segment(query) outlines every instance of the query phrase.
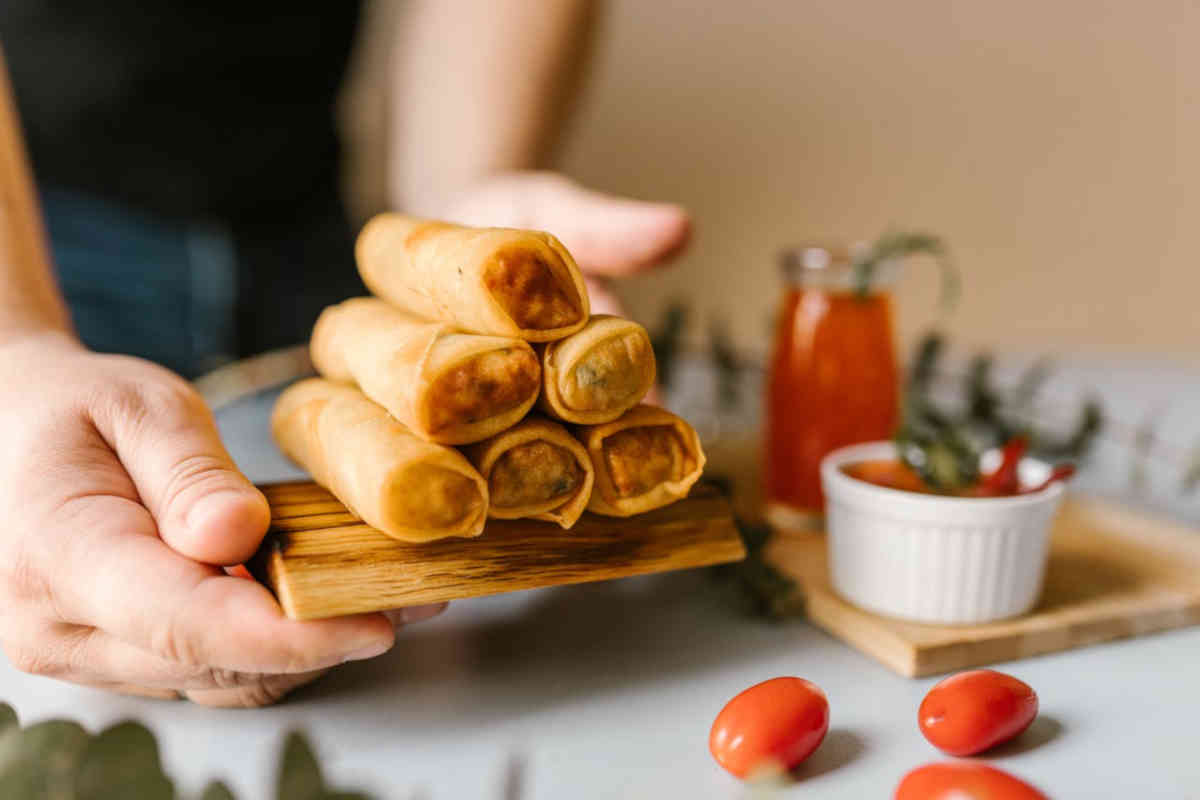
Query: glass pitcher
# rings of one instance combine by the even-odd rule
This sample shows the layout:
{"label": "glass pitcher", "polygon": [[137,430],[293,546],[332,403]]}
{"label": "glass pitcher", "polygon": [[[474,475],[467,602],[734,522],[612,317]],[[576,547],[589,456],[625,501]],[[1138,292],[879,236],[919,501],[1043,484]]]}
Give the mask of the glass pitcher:
{"label": "glass pitcher", "polygon": [[824,502],[818,466],[826,454],[844,445],[891,438],[899,416],[899,377],[894,342],[890,285],[895,265],[885,262],[864,294],[853,287],[853,258],[860,252],[856,246],[804,245],[784,252],[780,263],[788,286],[777,325],[773,354],[768,373],[764,475],[767,519],[782,530],[809,530],[819,524]]}

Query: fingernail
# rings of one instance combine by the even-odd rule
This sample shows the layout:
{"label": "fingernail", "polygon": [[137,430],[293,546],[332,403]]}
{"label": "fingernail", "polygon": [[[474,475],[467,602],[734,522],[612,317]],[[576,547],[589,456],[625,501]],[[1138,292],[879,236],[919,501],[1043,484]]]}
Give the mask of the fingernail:
{"label": "fingernail", "polygon": [[409,607],[385,611],[384,613],[394,626],[417,623],[430,619],[444,611],[448,603],[437,604]]}
{"label": "fingernail", "polygon": [[347,662],[371,659],[380,655],[390,650],[393,645],[392,640],[376,640],[370,644],[351,651],[343,656],[343,663]]}
{"label": "fingernail", "polygon": [[223,489],[204,496],[194,503],[187,513],[186,524],[189,529],[196,530],[204,526],[209,519],[219,514],[227,514],[229,509],[239,504],[244,504],[255,501],[253,495],[249,492],[237,489]]}

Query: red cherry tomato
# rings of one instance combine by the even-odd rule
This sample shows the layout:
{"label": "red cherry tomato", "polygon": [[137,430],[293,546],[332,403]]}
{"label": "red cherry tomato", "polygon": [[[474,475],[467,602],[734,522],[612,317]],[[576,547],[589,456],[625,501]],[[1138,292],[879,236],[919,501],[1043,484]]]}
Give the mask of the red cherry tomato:
{"label": "red cherry tomato", "polygon": [[737,777],[743,778],[760,768],[780,767],[788,771],[810,756],[823,741],[829,726],[829,708],[827,699],[821,689],[809,681],[793,677],[780,677],[760,683],[745,690],[729,701],[717,716],[711,729],[709,744],[711,753],[720,765]]}
{"label": "red cherry tomato", "polygon": [[1042,792],[1021,780],[1001,770],[982,764],[966,762],[952,762],[926,765],[910,772],[902,779],[893,796],[893,800],[1049,800]]}
{"label": "red cherry tomato", "polygon": [[927,740],[945,753],[956,756],[973,755],[1019,735],[1032,723],[1038,712],[1038,698],[1032,687],[1009,675],[991,670],[975,670],[954,675],[938,683],[930,690],[919,707],[918,722],[921,731]]}

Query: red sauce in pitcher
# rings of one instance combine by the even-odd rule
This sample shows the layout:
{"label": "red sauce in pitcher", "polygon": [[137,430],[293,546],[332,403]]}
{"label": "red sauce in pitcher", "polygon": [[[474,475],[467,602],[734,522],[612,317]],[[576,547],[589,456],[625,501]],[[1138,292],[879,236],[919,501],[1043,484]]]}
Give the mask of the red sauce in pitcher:
{"label": "red sauce in pitcher", "polygon": [[899,418],[899,382],[892,330],[892,303],[889,293],[873,289],[864,296],[850,288],[850,260],[846,251],[829,248],[802,248],[785,255],[784,266],[792,282],[780,314],[768,380],[765,455],[765,484],[769,518],[780,528],[804,527],[824,508],[819,473],[820,462],[830,451],[846,445],[891,438]]}

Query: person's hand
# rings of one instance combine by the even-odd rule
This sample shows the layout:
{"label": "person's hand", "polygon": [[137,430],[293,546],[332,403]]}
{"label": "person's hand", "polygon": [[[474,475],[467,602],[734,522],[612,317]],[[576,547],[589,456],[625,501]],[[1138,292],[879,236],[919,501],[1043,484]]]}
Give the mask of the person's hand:
{"label": "person's hand", "polygon": [[[181,694],[198,703],[223,706],[267,705],[336,664],[382,654],[394,644],[393,620],[383,613],[312,622],[287,620],[269,591],[253,581],[227,574],[223,566],[241,564],[255,552],[270,521],[264,496],[238,472],[221,443],[210,412],[191,386],[171,372],[139,359],[92,354],[64,334],[49,334],[0,345],[0,507],[6,519],[0,534],[0,643],[11,662],[23,671],[105,688],[164,696]],[[397,612],[396,621],[414,621],[440,610],[428,607]]]}
{"label": "person's hand", "polygon": [[576,260],[588,281],[593,313],[620,313],[619,302],[605,284],[606,279],[631,275],[665,263],[683,249],[690,235],[690,219],[686,211],[677,205],[626,199],[591,191],[556,173],[521,172],[496,175],[475,184],[450,205],[446,217],[461,224],[523,228],[546,231],[560,239]]}

